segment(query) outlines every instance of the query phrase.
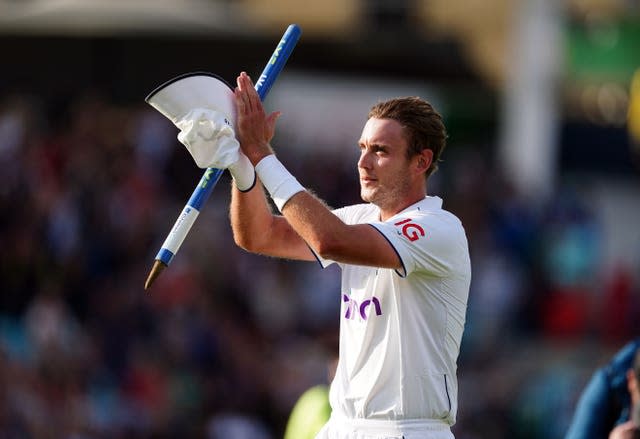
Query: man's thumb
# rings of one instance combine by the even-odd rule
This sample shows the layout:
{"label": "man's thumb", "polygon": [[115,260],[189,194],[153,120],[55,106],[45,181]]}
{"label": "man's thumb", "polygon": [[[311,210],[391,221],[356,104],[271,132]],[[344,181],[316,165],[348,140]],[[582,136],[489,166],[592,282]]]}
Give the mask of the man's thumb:
{"label": "man's thumb", "polygon": [[276,122],[282,114],[282,112],[278,111],[271,113],[268,117],[268,121],[271,126],[274,126]]}

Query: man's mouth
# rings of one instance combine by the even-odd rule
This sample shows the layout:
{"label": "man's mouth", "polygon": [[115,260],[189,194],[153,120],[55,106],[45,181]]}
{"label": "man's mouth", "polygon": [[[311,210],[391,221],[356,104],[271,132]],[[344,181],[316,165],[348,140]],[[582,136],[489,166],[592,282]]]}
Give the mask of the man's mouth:
{"label": "man's mouth", "polygon": [[375,178],[366,176],[361,176],[360,179],[361,182],[364,183],[371,183],[377,181]]}

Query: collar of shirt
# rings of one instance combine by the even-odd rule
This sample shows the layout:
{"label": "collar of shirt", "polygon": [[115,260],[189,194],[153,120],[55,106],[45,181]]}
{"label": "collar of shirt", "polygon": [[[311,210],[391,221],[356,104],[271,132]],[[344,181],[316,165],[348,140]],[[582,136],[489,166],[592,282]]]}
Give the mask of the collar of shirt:
{"label": "collar of shirt", "polygon": [[433,212],[441,210],[443,201],[440,197],[434,196],[426,196],[425,198],[409,206],[396,214],[387,221],[390,221],[398,216],[410,211],[417,210],[421,212]]}

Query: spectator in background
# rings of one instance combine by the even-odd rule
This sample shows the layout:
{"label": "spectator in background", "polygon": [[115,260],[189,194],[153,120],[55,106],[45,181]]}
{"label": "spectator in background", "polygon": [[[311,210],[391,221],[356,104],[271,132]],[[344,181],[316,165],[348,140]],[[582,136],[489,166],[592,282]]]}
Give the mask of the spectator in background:
{"label": "spectator in background", "polygon": [[640,439],[640,390],[639,386],[640,382],[640,351],[636,351],[633,369],[628,371],[627,372],[627,378],[628,388],[631,399],[631,419],[614,427],[609,436],[609,439]]}
{"label": "spectator in background", "polygon": [[328,383],[320,383],[306,390],[297,401],[290,414],[285,430],[284,439],[314,439],[318,433],[330,418],[331,414],[331,408],[329,398],[329,384],[335,375],[335,370],[337,366],[338,358],[337,348],[336,347],[334,355],[328,366]]}
{"label": "spectator in background", "polygon": [[305,391],[298,400],[292,411],[287,423],[284,439],[313,439],[326,423],[329,419],[331,414],[331,408],[329,402],[329,387],[325,384],[319,384]]}
{"label": "spectator in background", "polygon": [[573,418],[567,433],[564,439],[617,438],[628,437],[632,408],[639,405],[640,399],[640,391],[638,387],[638,378],[640,374],[640,338],[630,342],[617,352],[609,363],[596,371],[580,396]]}

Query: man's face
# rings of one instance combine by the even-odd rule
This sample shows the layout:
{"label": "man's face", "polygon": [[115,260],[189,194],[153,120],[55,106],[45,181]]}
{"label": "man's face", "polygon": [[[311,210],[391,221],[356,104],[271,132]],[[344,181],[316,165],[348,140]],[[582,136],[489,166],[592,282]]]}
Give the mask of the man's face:
{"label": "man's face", "polygon": [[383,119],[371,118],[366,123],[359,141],[360,155],[358,163],[361,191],[361,198],[365,201],[375,204],[382,209],[388,209],[402,202],[411,184],[408,170],[410,162],[407,158],[407,152],[408,144],[402,127],[399,122],[391,119]]}

